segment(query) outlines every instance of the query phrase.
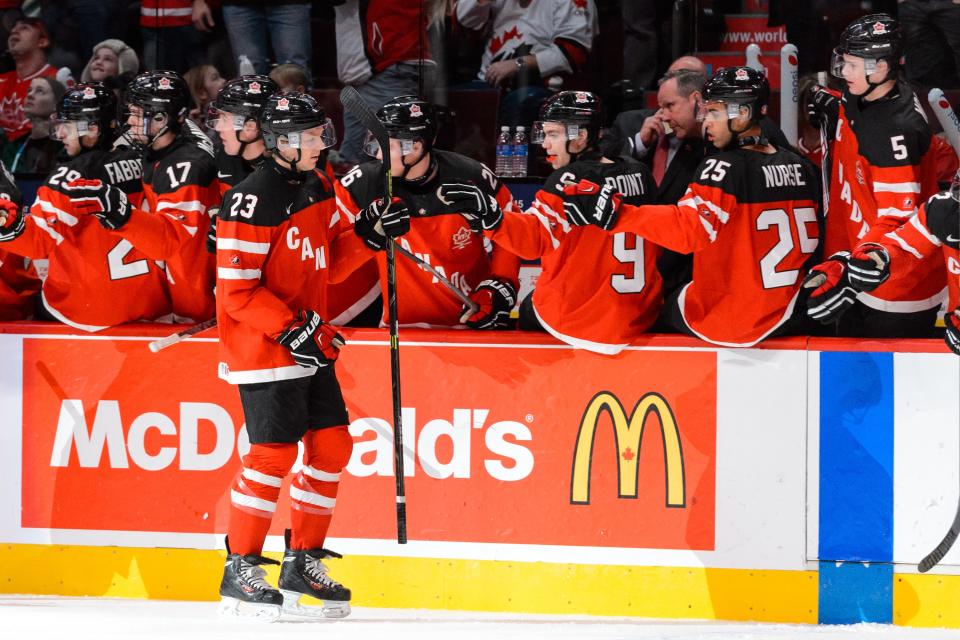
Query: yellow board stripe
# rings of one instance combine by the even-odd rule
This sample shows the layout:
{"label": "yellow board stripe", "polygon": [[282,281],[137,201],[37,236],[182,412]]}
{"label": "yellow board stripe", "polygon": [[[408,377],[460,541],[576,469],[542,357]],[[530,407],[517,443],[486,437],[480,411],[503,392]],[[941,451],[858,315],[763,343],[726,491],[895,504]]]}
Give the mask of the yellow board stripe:
{"label": "yellow board stripe", "polygon": [[[356,556],[330,561],[331,573],[354,591],[354,605],[373,607],[470,610],[537,613],[741,620],[817,623],[817,572],[617,566]],[[190,600],[217,600],[224,552],[194,550],[0,544],[0,592],[45,595],[98,596]],[[276,580],[276,568],[271,567],[270,580]]]}
{"label": "yellow board stripe", "polygon": [[917,574],[895,574],[893,584],[893,622],[897,625],[916,627],[960,627],[960,609],[957,605],[960,600],[960,576],[953,575]]}

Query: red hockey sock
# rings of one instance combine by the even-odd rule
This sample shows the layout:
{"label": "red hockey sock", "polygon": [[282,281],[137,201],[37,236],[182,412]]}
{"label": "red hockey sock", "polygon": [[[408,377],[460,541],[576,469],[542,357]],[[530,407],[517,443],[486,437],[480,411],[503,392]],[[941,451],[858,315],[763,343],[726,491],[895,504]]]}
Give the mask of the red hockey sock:
{"label": "red hockey sock", "polygon": [[291,484],[291,537],[290,548],[298,550],[322,548],[329,528],[336,499],[341,471],[349,461],[353,446],[352,438],[346,425],[307,432],[303,439],[305,446],[304,465]]}
{"label": "red hockey sock", "polygon": [[279,495],[282,481],[296,460],[297,444],[253,444],[243,460],[243,468],[236,478],[231,488],[231,506],[228,536],[230,551],[244,555],[261,554],[263,543],[269,529]]}

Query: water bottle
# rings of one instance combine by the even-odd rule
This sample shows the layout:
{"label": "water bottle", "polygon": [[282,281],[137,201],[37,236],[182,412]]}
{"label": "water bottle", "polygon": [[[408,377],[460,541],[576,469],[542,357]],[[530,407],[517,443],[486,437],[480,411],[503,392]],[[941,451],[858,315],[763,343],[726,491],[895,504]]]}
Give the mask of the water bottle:
{"label": "water bottle", "polygon": [[518,126],[515,133],[512,146],[513,156],[512,173],[513,177],[526,177],[528,170],[528,143],[529,139],[524,126]]}
{"label": "water bottle", "polygon": [[512,174],[512,142],[509,126],[502,126],[496,144],[496,161],[495,172],[500,177],[510,177]]}
{"label": "water bottle", "polygon": [[255,74],[255,70],[253,65],[247,55],[241,54],[238,59],[238,75],[242,76],[245,75],[251,75]]}

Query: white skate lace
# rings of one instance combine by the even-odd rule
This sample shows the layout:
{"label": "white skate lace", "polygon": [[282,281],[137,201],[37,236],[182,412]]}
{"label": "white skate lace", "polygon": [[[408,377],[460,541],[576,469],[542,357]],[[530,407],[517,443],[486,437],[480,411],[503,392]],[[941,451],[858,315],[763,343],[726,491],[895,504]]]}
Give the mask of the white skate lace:
{"label": "white skate lace", "polygon": [[329,577],[327,568],[321,560],[308,556],[305,558],[305,570],[310,577],[325,585],[333,587],[339,587],[340,585]]}
{"label": "white skate lace", "polygon": [[242,579],[251,586],[259,590],[269,590],[274,589],[265,580],[266,572],[263,568],[257,565],[242,563],[240,573]]}

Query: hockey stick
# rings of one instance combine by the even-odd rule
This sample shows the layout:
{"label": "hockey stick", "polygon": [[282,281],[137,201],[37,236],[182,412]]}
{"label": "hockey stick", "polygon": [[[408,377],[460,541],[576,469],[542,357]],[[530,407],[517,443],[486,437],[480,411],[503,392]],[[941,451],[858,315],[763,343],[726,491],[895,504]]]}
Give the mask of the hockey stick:
{"label": "hockey stick", "polygon": [[427,262],[405,248],[401,244],[397,243],[396,250],[402,255],[410,259],[430,273],[455,295],[469,310],[471,316],[479,310],[479,306],[472,300],[460,289],[434,267]]}
{"label": "hockey stick", "polygon": [[196,324],[178,332],[151,342],[148,345],[151,352],[156,353],[187,338],[214,327],[217,325],[217,318],[211,318],[209,320]]}
{"label": "hockey stick", "polygon": [[[407,538],[406,505],[404,471],[404,454],[402,436],[402,425],[397,301],[395,251],[396,243],[389,237],[386,243],[387,282],[387,294],[388,300],[392,391],[396,500],[397,538],[399,544],[406,544]],[[392,200],[392,180],[389,153],[390,148],[389,137],[387,130],[353,87],[346,86],[341,90],[340,99],[344,109],[354,115],[366,129],[373,133],[380,147],[382,155],[381,165],[388,201]]]}

